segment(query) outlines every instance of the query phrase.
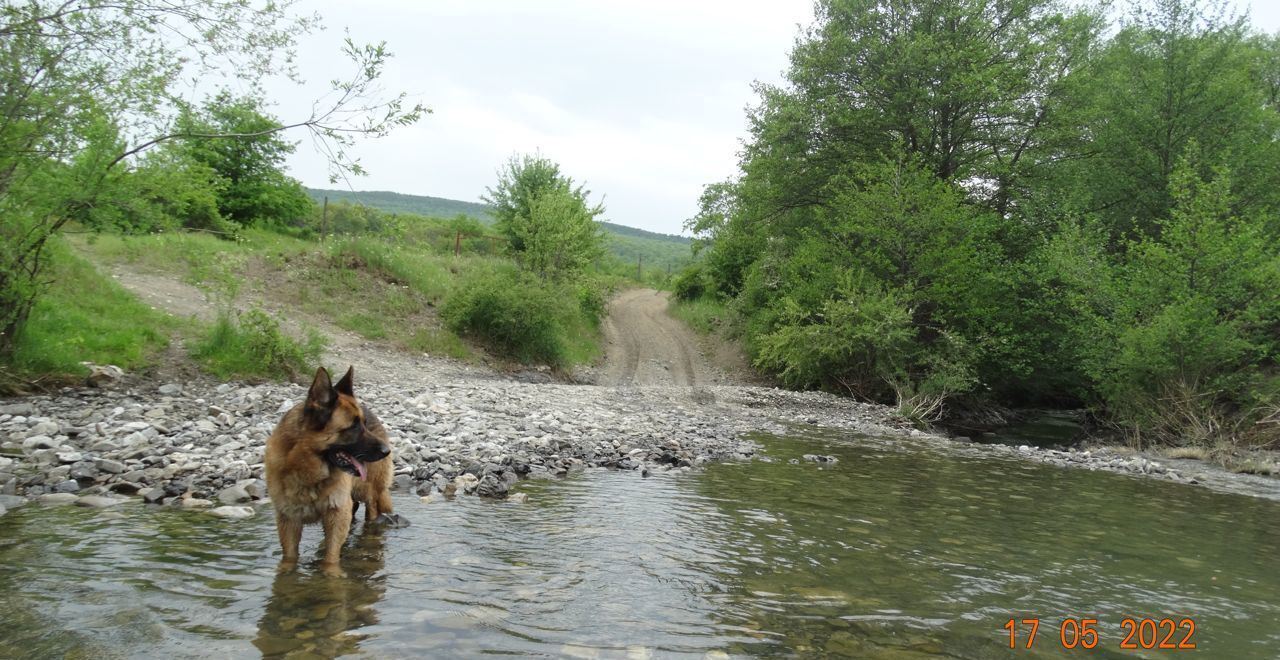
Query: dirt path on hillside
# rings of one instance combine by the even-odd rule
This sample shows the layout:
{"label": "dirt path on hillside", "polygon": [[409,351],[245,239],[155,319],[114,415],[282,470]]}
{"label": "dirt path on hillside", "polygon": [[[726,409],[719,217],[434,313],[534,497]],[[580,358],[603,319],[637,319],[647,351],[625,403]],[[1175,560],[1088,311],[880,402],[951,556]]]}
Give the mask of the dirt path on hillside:
{"label": "dirt path on hillside", "polygon": [[[328,340],[323,362],[331,367],[340,369],[347,365],[354,365],[365,379],[394,382],[412,382],[429,376],[433,378],[448,374],[461,379],[472,378],[491,379],[500,375],[489,369],[452,360],[404,351],[387,342],[369,340],[336,325],[328,319],[291,308],[269,295],[270,287],[279,283],[256,281],[243,289],[236,304],[237,310],[262,309],[281,321],[282,331],[294,337],[304,337],[309,330],[316,330]],[[132,267],[126,264],[100,265],[121,285],[151,307],[178,317],[193,317],[205,323],[216,321],[217,308],[200,289],[170,275]],[[171,347],[172,354],[152,369],[161,380],[170,371],[174,381],[189,377],[193,370],[181,346]]]}
{"label": "dirt path on hillside", "polygon": [[611,302],[608,317],[603,324],[605,347],[605,362],[597,371],[595,382],[600,385],[666,385],[689,386],[727,384],[743,384],[750,380],[747,376],[744,362],[740,357],[719,351],[694,333],[684,324],[668,315],[668,294],[650,289],[634,289],[623,292]]}
{"label": "dirt path on hillside", "polygon": [[[755,380],[738,350],[723,342],[715,342],[699,336],[667,313],[668,294],[650,289],[634,289],[623,292],[611,302],[607,319],[603,323],[605,358],[601,365],[581,369],[574,380],[608,386],[627,385],[661,385],[694,386],[752,384]],[[260,307],[281,319],[284,331],[300,338],[309,329],[316,329],[330,340],[324,361],[329,365],[362,364],[362,370],[400,380],[421,369],[436,371],[453,368],[474,378],[489,370],[464,364],[442,365],[441,360],[406,352],[386,343],[367,340],[324,319],[284,307],[268,294],[270,283],[256,282],[241,292],[238,308]],[[106,267],[114,279],[150,306],[180,317],[194,317],[207,323],[216,319],[216,309],[200,289],[166,274],[132,268],[122,263]],[[499,374],[487,372],[489,379]]]}

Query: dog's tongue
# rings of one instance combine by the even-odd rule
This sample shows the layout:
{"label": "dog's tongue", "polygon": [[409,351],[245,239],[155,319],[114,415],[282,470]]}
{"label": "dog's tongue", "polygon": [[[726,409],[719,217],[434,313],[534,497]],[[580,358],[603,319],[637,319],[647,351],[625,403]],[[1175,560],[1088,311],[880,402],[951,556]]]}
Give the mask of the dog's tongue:
{"label": "dog's tongue", "polygon": [[354,466],[358,473],[360,480],[365,481],[367,473],[365,465],[359,460],[349,453],[343,452],[347,460]]}

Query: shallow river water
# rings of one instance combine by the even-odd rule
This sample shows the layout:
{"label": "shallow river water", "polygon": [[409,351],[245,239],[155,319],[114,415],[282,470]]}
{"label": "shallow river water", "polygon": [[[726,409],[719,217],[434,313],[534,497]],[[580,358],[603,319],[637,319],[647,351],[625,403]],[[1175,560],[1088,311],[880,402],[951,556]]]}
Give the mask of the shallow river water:
{"label": "shallow river water", "polygon": [[[107,511],[27,504],[0,518],[0,657],[447,657],[507,654],[557,657],[779,657],[966,658],[1139,657],[1280,658],[1280,503],[1158,481],[1004,460],[946,456],[921,444],[816,433],[786,438],[760,437],[773,461],[715,464],[700,472],[655,475],[646,479],[636,472],[588,471],[560,481],[522,482],[528,503],[495,502],[469,497],[423,504],[406,494],[395,501],[413,526],[379,531],[356,526],[344,554],[345,580],[320,577],[312,560],[292,575],[275,575],[278,548],[269,509],[247,521],[223,521],[207,514],[129,504]],[[835,455],[838,464],[789,463],[808,452]],[[1143,650],[1161,642],[1197,645],[1195,650]],[[303,554],[315,552],[319,529],[307,529]],[[1033,624],[1022,619],[1040,620],[1033,647],[1025,648]],[[1018,649],[1010,650],[1010,618]]]}

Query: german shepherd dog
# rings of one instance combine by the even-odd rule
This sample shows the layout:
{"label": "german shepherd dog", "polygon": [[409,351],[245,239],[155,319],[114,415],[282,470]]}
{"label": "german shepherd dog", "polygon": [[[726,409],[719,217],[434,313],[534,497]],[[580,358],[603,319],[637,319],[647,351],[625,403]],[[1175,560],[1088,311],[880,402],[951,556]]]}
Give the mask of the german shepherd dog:
{"label": "german shepherd dog", "polygon": [[404,520],[393,514],[389,488],[393,472],[390,443],[384,427],[367,407],[357,400],[353,391],[353,367],[336,385],[332,385],[329,373],[322,367],[317,370],[306,399],[287,412],[267,440],[264,460],[268,491],[273,504],[283,555],[279,569],[284,573],[296,567],[303,525],[320,521],[324,531],[322,573],[332,576],[344,576],[339,564],[339,555],[360,502],[366,505],[366,524],[377,519],[398,522]]}

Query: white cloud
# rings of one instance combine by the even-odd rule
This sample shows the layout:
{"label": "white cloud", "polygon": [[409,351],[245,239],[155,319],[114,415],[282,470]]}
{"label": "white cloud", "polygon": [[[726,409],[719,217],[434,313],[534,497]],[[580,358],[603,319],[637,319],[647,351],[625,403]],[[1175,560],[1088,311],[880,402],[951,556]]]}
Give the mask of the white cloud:
{"label": "white cloud", "polygon": [[[692,2],[673,0],[606,2],[575,0],[551,2],[388,1],[360,3],[329,3],[318,7],[331,29],[308,38],[302,48],[304,74],[320,83],[344,68],[335,51],[345,24],[357,40],[385,39],[396,56],[384,77],[387,89],[415,92],[435,113],[383,140],[362,142],[356,151],[371,176],[351,181],[355,189],[375,189],[474,200],[494,181],[497,168],[513,154],[540,151],[606,201],[610,221],[674,234],[694,211],[701,186],[733,175],[740,138],[745,135],[744,106],[755,101],[749,85],[755,78],[778,79],[799,24],[809,21],[810,0],[779,2]],[[292,172],[309,186],[326,187],[326,167],[305,142],[290,162]],[[283,92],[276,112],[285,119],[307,111],[306,101],[323,88]]]}
{"label": "white cloud", "polygon": [[[307,39],[301,52],[304,74],[322,83],[345,69],[336,54],[345,25],[358,40],[385,40],[396,55],[385,76],[387,89],[409,91],[436,111],[417,124],[382,140],[364,142],[356,150],[371,176],[353,181],[353,187],[474,200],[495,180],[495,170],[513,154],[539,150],[562,165],[562,170],[604,196],[611,221],[674,234],[694,212],[702,186],[734,175],[741,138],[746,137],[745,107],[756,102],[750,86],[753,80],[778,81],[801,24],[811,22],[811,0],[539,0],[384,0],[356,3],[332,1],[316,5],[331,29]],[[326,186],[324,162],[304,143],[290,163],[293,173],[310,186]],[[318,88],[281,91],[278,113],[284,119],[306,112]],[[1254,24],[1271,32],[1280,27],[1280,9],[1258,0],[1253,9]]]}

